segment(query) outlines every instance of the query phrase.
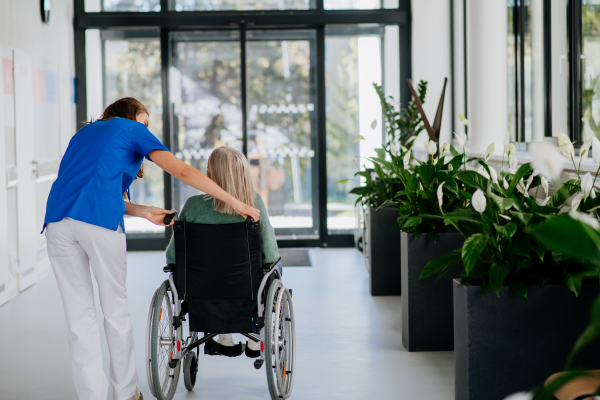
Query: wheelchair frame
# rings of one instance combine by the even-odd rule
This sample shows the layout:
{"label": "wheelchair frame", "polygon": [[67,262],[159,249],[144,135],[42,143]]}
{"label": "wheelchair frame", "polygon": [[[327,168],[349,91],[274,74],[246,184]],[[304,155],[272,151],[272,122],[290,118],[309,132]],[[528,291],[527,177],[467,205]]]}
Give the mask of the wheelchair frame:
{"label": "wheelchair frame", "polygon": [[[183,324],[187,311],[182,310],[182,305],[174,282],[173,267],[169,265],[163,269],[169,274],[168,279],[155,291],[150,307],[147,326],[146,357],[147,375],[152,394],[159,400],[170,400],[174,395],[179,377],[179,369],[184,359],[184,375],[186,389],[193,390],[196,379],[198,356],[192,351],[219,334],[209,333],[198,339],[198,332],[190,332],[190,336],[183,340]],[[266,269],[262,268],[264,273],[258,292],[258,324],[261,334],[247,333],[239,333],[260,345],[260,357],[254,361],[254,367],[259,370],[267,360],[266,372],[270,395],[273,400],[286,399],[291,396],[295,374],[295,322],[290,290],[283,285],[280,272],[276,266],[281,258]],[[159,361],[151,358],[154,329],[153,328],[154,312],[157,300],[161,300],[160,316],[162,317],[162,299],[157,299],[157,295],[166,284],[163,296],[170,290],[171,294],[172,319],[170,326],[174,336],[166,339],[160,337],[160,345],[174,346],[168,365],[170,370],[168,375],[174,380],[168,392],[164,394],[164,386],[159,386],[154,377],[153,364]],[[281,366],[281,356],[285,357]],[[268,295],[262,296],[266,289]],[[273,321],[273,313],[277,317]]]}

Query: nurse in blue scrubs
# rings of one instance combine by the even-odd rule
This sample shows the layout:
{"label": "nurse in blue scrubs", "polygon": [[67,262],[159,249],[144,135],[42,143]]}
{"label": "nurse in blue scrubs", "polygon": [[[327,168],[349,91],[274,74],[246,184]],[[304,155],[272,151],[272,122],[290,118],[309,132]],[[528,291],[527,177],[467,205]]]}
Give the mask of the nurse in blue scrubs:
{"label": "nurse in blue scrubs", "polygon": [[[162,226],[164,217],[172,212],[159,208],[135,204],[124,200],[124,194],[140,171],[143,159],[148,159],[181,181],[229,204],[240,214],[258,221],[259,211],[241,202],[223,190],[201,172],[177,159],[147,128],[149,113],[145,106],[133,98],[123,98],[108,106],[99,120],[88,124],[78,131],[71,140],[61,163],[57,180],[53,184],[47,203],[45,222],[48,253],[62,298],[66,319],[73,380],[79,400],[106,400],[110,381],[113,387],[113,400],[139,400],[143,397],[137,386],[138,381],[134,344],[126,292],[126,245],[123,216],[128,215],[143,218]],[[90,266],[97,282],[110,358],[110,379],[104,374]]]}

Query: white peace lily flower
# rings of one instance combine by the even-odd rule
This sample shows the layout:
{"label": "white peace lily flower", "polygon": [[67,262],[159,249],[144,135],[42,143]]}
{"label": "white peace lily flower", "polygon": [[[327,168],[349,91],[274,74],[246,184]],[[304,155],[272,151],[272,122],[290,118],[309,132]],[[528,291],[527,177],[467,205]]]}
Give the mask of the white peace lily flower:
{"label": "white peace lily flower", "polygon": [[592,190],[590,192],[590,197],[593,199],[597,198],[596,197],[596,192],[594,188],[592,188]]}
{"label": "white peace lily flower", "polygon": [[437,196],[440,209],[441,209],[443,202],[443,188],[444,182],[442,182],[438,187],[437,192]]}
{"label": "white peace lily flower", "polygon": [[568,214],[574,219],[586,224],[596,230],[600,230],[600,223],[597,219],[586,213],[584,213],[574,210],[576,209],[571,209]]}
{"label": "white peace lily flower", "polygon": [[450,148],[450,144],[449,142],[445,142],[443,146],[441,151],[442,155],[443,156],[449,153]]}
{"label": "white peace lily flower", "polygon": [[407,169],[409,169],[410,165],[410,161],[411,153],[410,151],[407,151],[403,159],[404,168]]}
{"label": "white peace lily flower", "polygon": [[485,178],[489,180],[490,178],[490,176],[484,168],[483,166],[480,166],[477,172],[481,175],[485,177]]}
{"label": "white peace lily flower", "polygon": [[479,189],[477,189],[473,195],[472,198],[471,202],[473,207],[477,212],[482,213],[486,210],[487,200],[483,192]]}
{"label": "white peace lily flower", "polygon": [[532,184],[534,178],[534,174],[532,174],[528,179],[526,182],[525,188],[525,192],[528,192],[529,189],[531,184]]}
{"label": "white peace lily flower", "polygon": [[558,149],[553,144],[546,142],[541,142],[539,143],[531,143],[529,146],[529,152],[533,159],[532,163],[535,169],[539,170],[540,173],[547,178],[551,178],[552,180],[559,181],[564,167],[564,160],[560,154]]}
{"label": "white peace lily flower", "polygon": [[516,148],[514,144],[511,143],[506,146],[505,145],[504,151],[509,157],[516,152]]}
{"label": "white peace lily flower", "polygon": [[549,184],[545,177],[543,176],[541,176],[541,185],[546,195],[547,196],[548,196],[549,188]]}
{"label": "white peace lily flower", "polygon": [[505,148],[509,145],[510,141],[510,133],[507,131],[505,136],[504,143]]}
{"label": "white peace lily flower", "polygon": [[506,191],[509,187],[509,185],[505,178],[503,176],[503,186]]}
{"label": "white peace lily flower", "polygon": [[511,395],[505,398],[504,400],[532,400],[534,399],[534,395],[532,393],[528,392],[519,392]]}
{"label": "white peace lily flower", "polygon": [[521,178],[516,187],[517,187],[517,190],[526,197],[528,198],[529,196],[528,192],[527,192],[523,178]]}
{"label": "white peace lily flower", "polygon": [[516,173],[518,165],[518,158],[515,156],[510,159],[509,166],[509,172],[514,174],[515,173]]}
{"label": "white peace lily flower", "polygon": [[459,145],[459,149],[464,153],[466,142],[467,139],[465,134],[463,133],[456,133],[455,131],[455,136]]}
{"label": "white peace lily flower", "polygon": [[576,210],[578,209],[580,204],[583,199],[583,194],[581,193],[579,193],[572,198],[571,203],[571,208],[572,210]]}
{"label": "white peace lily flower", "polygon": [[543,206],[547,205],[547,204],[551,198],[549,195],[548,197],[547,197],[540,202],[539,201],[539,205]]}
{"label": "white peace lily flower", "polygon": [[593,185],[593,179],[590,173],[588,171],[581,180],[581,189],[583,193],[583,197],[585,201],[590,194],[590,191],[592,191]]}
{"label": "white peace lily flower", "polygon": [[510,221],[511,219],[510,217],[502,214],[499,214],[499,216],[505,219]]}
{"label": "white peace lily flower", "polygon": [[460,121],[466,126],[468,126],[468,121],[466,117],[461,113],[459,113],[458,116]]}
{"label": "white peace lily flower", "polygon": [[490,171],[492,182],[498,184],[498,176],[497,172],[493,167],[489,166],[488,167]]}
{"label": "white peace lily flower", "polygon": [[409,144],[417,139],[417,136],[413,136],[407,140],[406,144]]}
{"label": "white peace lily flower", "polygon": [[584,142],[580,149],[579,161],[579,165],[581,165],[581,162],[588,158],[589,153],[589,150],[592,143],[592,141],[590,140]]}
{"label": "white peace lily flower", "polygon": [[419,183],[419,187],[421,191],[424,190],[424,189],[421,182]]}
{"label": "white peace lily flower", "polygon": [[390,150],[391,154],[395,157],[397,156],[397,147],[395,143],[393,142],[391,142],[390,145]]}
{"label": "white peace lily flower", "polygon": [[559,149],[562,153],[563,155],[569,159],[573,159],[574,157],[574,148],[572,143],[570,139],[565,133],[559,132],[558,135],[558,139]]}
{"label": "white peace lily flower", "polygon": [[408,150],[405,146],[401,145],[400,144],[401,151],[404,153],[406,153]]}
{"label": "white peace lily flower", "polygon": [[487,148],[485,152],[485,161],[487,162],[493,153],[495,149],[495,142],[492,142]]}
{"label": "white peace lily flower", "polygon": [[453,167],[452,164],[448,164],[448,171],[453,171]]}
{"label": "white peace lily flower", "polygon": [[437,149],[437,143],[431,140],[427,143],[427,147],[426,147],[429,154],[433,156],[436,153]]}
{"label": "white peace lily flower", "polygon": [[600,163],[600,140],[597,139],[599,138],[594,137],[590,140],[592,140],[592,156],[593,162],[597,167]]}

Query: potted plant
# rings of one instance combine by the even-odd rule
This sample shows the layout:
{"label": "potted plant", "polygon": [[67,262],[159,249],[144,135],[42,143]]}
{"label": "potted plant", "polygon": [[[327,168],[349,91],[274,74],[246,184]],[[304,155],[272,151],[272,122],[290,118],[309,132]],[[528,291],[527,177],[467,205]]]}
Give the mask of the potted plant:
{"label": "potted plant", "polygon": [[[540,200],[529,192],[548,191],[547,177],[557,181],[562,169],[562,158],[551,144],[541,143],[532,147],[535,169],[529,164],[498,174],[482,161],[480,172],[462,170],[457,177],[473,194],[464,207],[443,215],[444,222],[473,233],[460,248],[445,257],[429,262],[423,273],[424,277],[444,272],[451,264],[462,261],[463,270],[459,279],[454,280],[455,396],[459,400],[489,399],[499,400],[512,393],[530,387],[556,371],[557,366],[551,362],[568,353],[572,340],[577,337],[581,327],[580,310],[585,310],[600,291],[598,283],[599,267],[585,259],[574,257],[550,247],[533,234],[569,206],[571,219],[589,220],[593,218],[581,211],[594,212],[598,204],[596,190],[586,177],[565,183],[553,196]],[[562,152],[572,159],[579,176],[578,166],[574,161],[572,145],[569,141],[561,145]],[[584,279],[595,277],[595,284],[583,285]],[[580,158],[587,156],[584,144]]]}
{"label": "potted plant", "polygon": [[[377,157],[368,160],[373,163],[373,167],[356,173],[362,180],[362,184],[349,192],[358,196],[356,203],[363,205],[365,232],[363,239],[363,249],[369,272],[369,287],[371,295],[375,296],[396,295],[401,295],[400,274],[400,249],[398,244],[400,239],[400,230],[394,226],[398,216],[397,210],[389,207],[380,207],[388,200],[392,200],[397,192],[403,190],[403,185],[399,178],[388,167],[373,159],[389,160],[391,164],[404,169],[403,157],[410,149],[417,136],[423,129],[421,117],[412,101],[406,109],[395,110],[392,96],[386,98],[380,85],[373,84],[380,98],[385,119],[388,140],[382,149],[376,149]],[[421,102],[425,101],[427,82],[421,81],[418,86],[419,97]],[[363,140],[360,136],[355,140]]]}
{"label": "potted plant", "polygon": [[[402,305],[402,344],[409,351],[452,351],[454,342],[453,337],[452,278],[460,276],[461,266],[457,264],[439,280],[420,280],[421,271],[432,260],[449,253],[462,245],[465,239],[452,225],[446,225],[441,217],[445,213],[453,211],[471,197],[457,178],[457,174],[465,167],[465,152],[458,153],[453,149],[454,157],[446,156],[450,151],[449,143],[442,146],[439,160],[434,157],[438,152],[436,143],[430,140],[426,145],[429,157],[425,162],[411,161],[415,164],[412,169],[398,169],[394,171],[403,183],[404,189],[398,192],[394,200],[388,200],[383,206],[394,206],[399,212],[398,225],[401,230],[401,281],[403,298]],[[405,164],[409,164],[410,154],[406,154]],[[387,167],[394,170],[394,164]],[[385,160],[376,160],[384,164]]]}

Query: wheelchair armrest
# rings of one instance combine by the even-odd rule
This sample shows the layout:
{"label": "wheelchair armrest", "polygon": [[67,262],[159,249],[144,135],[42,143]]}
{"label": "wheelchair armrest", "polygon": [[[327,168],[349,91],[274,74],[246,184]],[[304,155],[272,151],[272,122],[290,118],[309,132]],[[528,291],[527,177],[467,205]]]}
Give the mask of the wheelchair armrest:
{"label": "wheelchair armrest", "polygon": [[174,272],[175,266],[175,264],[167,264],[163,269],[163,270],[165,273],[169,273]]}
{"label": "wheelchair armrest", "polygon": [[263,268],[262,272],[267,273],[273,269],[281,260],[281,255],[276,262],[272,263],[268,268]]}

